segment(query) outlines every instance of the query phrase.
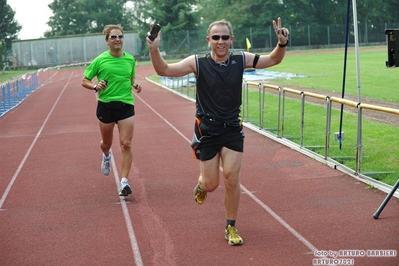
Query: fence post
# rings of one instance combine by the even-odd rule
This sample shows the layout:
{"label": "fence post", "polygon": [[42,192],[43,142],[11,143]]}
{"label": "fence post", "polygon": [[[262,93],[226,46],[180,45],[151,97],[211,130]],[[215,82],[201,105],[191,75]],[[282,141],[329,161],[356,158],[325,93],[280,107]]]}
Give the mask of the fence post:
{"label": "fence post", "polygon": [[[3,109],[6,110],[5,105],[5,87],[3,84],[1,87],[2,95],[2,99],[1,97],[2,101],[1,102],[3,106]],[[2,115],[2,111],[0,114],[1,115]]]}
{"label": "fence post", "polygon": [[327,160],[329,155],[330,136],[331,132],[331,114],[332,106],[329,95],[326,98],[327,105],[326,110],[327,108],[326,121],[326,127],[325,146],[325,155],[324,159]]}
{"label": "fence post", "polygon": [[278,88],[278,113],[277,130],[277,137],[280,137],[281,139],[280,132],[280,128],[281,112],[281,96],[282,92],[280,91],[282,91],[280,85]]}
{"label": "fence post", "polygon": [[281,136],[283,139],[284,135],[284,128],[285,112],[285,90],[283,90],[283,97],[282,102],[283,100],[282,105],[282,131]]}
{"label": "fence post", "polygon": [[300,147],[303,147],[304,129],[304,121],[305,105],[305,96],[304,92],[301,92],[301,117],[300,134]]}
{"label": "fence post", "polygon": [[328,25],[327,27],[328,41],[328,45],[330,45],[330,28]]}
{"label": "fence post", "polygon": [[360,103],[357,104],[358,112],[358,118],[357,137],[356,158],[356,165],[355,174],[360,174],[360,169],[362,158],[362,109],[360,105]]}
{"label": "fence post", "polygon": [[261,88],[261,84],[259,82],[258,87],[259,104],[259,128],[262,129],[263,127],[262,123],[263,109],[263,104]]}

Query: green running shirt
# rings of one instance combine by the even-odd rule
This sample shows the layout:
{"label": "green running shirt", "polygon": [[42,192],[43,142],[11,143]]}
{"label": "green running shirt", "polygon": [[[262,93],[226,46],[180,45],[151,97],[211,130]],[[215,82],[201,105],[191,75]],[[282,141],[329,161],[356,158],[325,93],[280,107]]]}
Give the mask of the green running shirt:
{"label": "green running shirt", "polygon": [[136,63],[134,57],[124,51],[122,57],[115,57],[110,54],[109,51],[105,51],[95,58],[86,69],[83,75],[90,80],[97,76],[98,81],[104,80],[108,80],[108,85],[106,89],[98,91],[98,101],[106,103],[113,101],[121,101],[127,104],[134,105],[134,96],[132,90],[132,84],[131,79],[135,76],[136,68]]}

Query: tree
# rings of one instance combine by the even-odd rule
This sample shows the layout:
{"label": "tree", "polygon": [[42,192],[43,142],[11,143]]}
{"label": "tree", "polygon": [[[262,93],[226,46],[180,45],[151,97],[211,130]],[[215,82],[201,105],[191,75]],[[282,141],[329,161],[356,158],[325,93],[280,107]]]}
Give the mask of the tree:
{"label": "tree", "polygon": [[45,37],[56,36],[60,36],[78,34],[97,33],[101,33],[105,25],[110,24],[121,24],[124,28],[124,30],[131,30],[133,27],[129,10],[126,10],[126,3],[129,0],[110,0],[106,1],[100,0],[55,0],[48,6],[54,12],[47,24],[51,27],[51,31],[45,33]]}
{"label": "tree", "polygon": [[[226,19],[232,23],[237,47],[245,47],[245,38],[250,37],[254,48],[274,47],[276,40],[271,21],[280,16],[283,21],[283,25],[291,29],[291,43],[297,45],[306,45],[310,43],[320,43],[320,39],[328,43],[328,32],[332,31],[335,39],[344,39],[345,33],[346,15],[348,0],[201,0],[55,0],[49,6],[54,14],[48,23],[52,30],[44,34],[46,37],[78,34],[101,33],[103,28],[107,24],[122,24],[126,31],[134,30],[139,33],[145,50],[145,38],[149,29],[149,23],[154,22],[161,24],[163,33],[165,33],[161,46],[170,52],[177,51],[181,53],[188,49],[201,51],[207,48],[204,39],[207,27],[213,20]],[[383,31],[385,26],[383,22],[390,22],[389,27],[397,27],[397,6],[399,6],[399,0],[392,0],[378,1],[378,5],[375,5],[375,0],[357,1],[358,19],[359,23],[368,23],[374,32],[379,33]],[[365,36],[372,32],[363,26],[361,34]],[[352,12],[351,7],[351,25],[353,25]]]}
{"label": "tree", "polygon": [[11,41],[17,38],[18,33],[22,28],[18,22],[14,19],[15,11],[8,5],[6,0],[0,0],[0,38],[1,44],[0,53],[1,51],[0,60],[0,70],[2,69],[3,63],[5,60],[4,56],[11,50]]}
{"label": "tree", "polygon": [[244,0],[201,0],[201,13],[203,17],[203,21],[207,25],[216,20],[225,19],[231,22],[235,39],[233,43],[237,44],[242,47],[245,47],[246,38],[250,38],[255,43],[254,47],[264,47],[269,46],[269,36],[272,25],[272,20],[276,20],[278,16],[282,17],[284,26],[289,24],[284,14],[284,6],[280,1],[272,0],[254,0],[250,1]]}
{"label": "tree", "polygon": [[168,47],[168,50],[182,53],[192,49],[190,45],[190,40],[192,40],[191,45],[196,45],[196,37],[192,36],[191,39],[187,31],[197,29],[200,25],[200,14],[198,8],[198,0],[148,0],[148,3],[143,14],[147,15],[146,19],[143,22],[143,38],[149,30],[148,25],[150,23],[159,23],[162,27],[162,32],[165,33],[165,37],[162,42],[162,47]]}
{"label": "tree", "polygon": [[18,33],[21,29],[22,28],[20,24],[14,19],[15,13],[15,11],[8,5],[6,0],[0,0],[0,38],[1,40],[8,39],[16,39]]}
{"label": "tree", "polygon": [[177,30],[185,30],[192,29],[198,26],[199,20],[198,11],[195,10],[195,7],[199,0],[151,0],[150,6],[148,4],[150,18],[155,22],[160,23],[165,31],[168,30],[172,31]]}

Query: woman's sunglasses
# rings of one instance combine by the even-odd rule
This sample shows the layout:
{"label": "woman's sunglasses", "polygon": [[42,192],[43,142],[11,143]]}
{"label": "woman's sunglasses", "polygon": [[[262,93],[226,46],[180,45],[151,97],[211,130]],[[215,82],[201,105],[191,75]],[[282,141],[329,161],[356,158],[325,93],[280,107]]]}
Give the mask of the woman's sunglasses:
{"label": "woman's sunglasses", "polygon": [[226,41],[230,39],[230,35],[221,35],[223,36],[216,35],[212,35],[211,38],[216,41],[218,41],[221,37],[222,39],[222,40]]}
{"label": "woman's sunglasses", "polygon": [[110,38],[108,39],[115,40],[116,38],[123,39],[124,36],[122,35],[112,35],[108,37]]}

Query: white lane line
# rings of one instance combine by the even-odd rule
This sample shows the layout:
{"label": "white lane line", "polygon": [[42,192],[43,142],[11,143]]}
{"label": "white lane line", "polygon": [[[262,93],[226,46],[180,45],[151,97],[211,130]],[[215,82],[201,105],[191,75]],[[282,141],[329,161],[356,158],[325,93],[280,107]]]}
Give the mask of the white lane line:
{"label": "white lane line", "polygon": [[[247,194],[258,204],[283,226],[301,242],[312,251],[314,251],[318,249],[306,239],[293,228],[279,216],[269,207],[265,204],[246,188],[241,184],[242,185],[240,185],[243,191]],[[167,124],[172,128],[181,136],[187,141],[190,143],[191,141],[187,138],[175,127],[160,114],[156,111],[140,97],[136,95],[135,96],[135,97],[140,99],[143,103],[157,115]]]}
{"label": "white lane line", "polygon": [[70,81],[73,74],[74,73],[69,77],[57,99],[53,105],[51,109],[34,139],[29,148],[25,154],[23,159],[22,160],[4,192],[0,200],[0,209],[1,209],[12,187],[20,172],[31,152],[37,140],[41,134],[42,131],[58,103],[64,92]]}
{"label": "white lane line", "polygon": [[[136,236],[135,235],[132,223],[126,202],[123,196],[120,196],[120,202],[124,217],[131,245],[132,250],[134,255],[135,263],[138,266],[143,266],[143,263]],[[111,159],[112,167],[114,170],[113,172],[115,181],[116,183],[117,191],[119,194],[120,180],[116,165],[114,158],[112,155]]]}
{"label": "white lane line", "polygon": [[[119,199],[123,214],[127,229],[130,242],[136,266],[142,266],[144,265],[142,259],[138,244],[137,239],[134,232],[133,224],[131,220],[129,210],[128,210],[126,202],[123,196],[120,196]],[[111,162],[113,170],[114,179],[116,184],[117,192],[119,195],[120,179],[115,161],[114,156],[111,157]],[[95,97],[97,101],[98,97],[96,93]],[[113,152],[111,148],[110,150],[113,155]]]}
{"label": "white lane line", "polygon": [[[53,106],[42,125],[29,148],[20,164],[7,187],[0,200],[0,211],[13,185],[26,161],[30,154],[46,124],[63,94],[70,81],[73,74],[72,73],[58,97]],[[142,259],[134,232],[132,224],[128,210],[127,205],[123,197],[120,197],[120,200],[122,209],[127,227],[128,232],[130,241],[136,264],[136,265],[141,266],[143,265]],[[119,177],[114,159],[112,156],[112,165],[114,169],[114,174],[117,188],[119,188]]]}
{"label": "white lane line", "polygon": [[136,94],[135,97],[139,99],[151,110],[158,116],[167,124],[173,129],[184,139],[190,143],[191,143],[191,140],[190,140],[184,136],[184,134],[182,133],[167,120],[160,114],[147,103],[140,97]]}
{"label": "white lane line", "polygon": [[312,251],[314,251],[318,249],[313,245],[305,238],[300,234],[286,222],[269,207],[254,195],[246,188],[241,184],[241,187],[244,191],[247,194],[257,203],[265,210],[282,225],[290,232],[301,242]]}

